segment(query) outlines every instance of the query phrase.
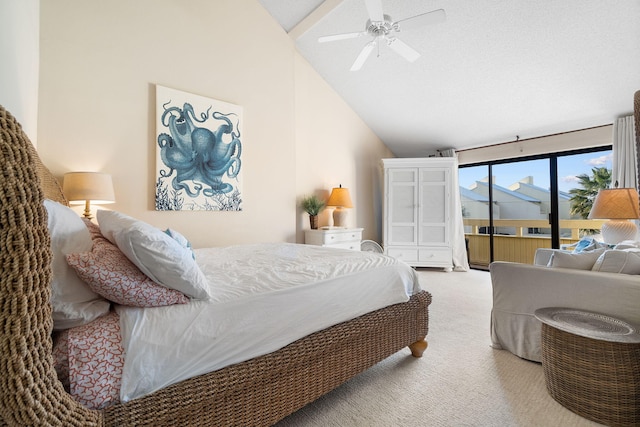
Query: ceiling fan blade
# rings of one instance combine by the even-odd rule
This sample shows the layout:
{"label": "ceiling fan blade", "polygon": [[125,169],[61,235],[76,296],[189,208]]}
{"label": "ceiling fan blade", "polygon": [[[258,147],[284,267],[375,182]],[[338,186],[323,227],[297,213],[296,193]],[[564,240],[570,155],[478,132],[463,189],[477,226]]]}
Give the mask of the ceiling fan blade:
{"label": "ceiling fan blade", "polygon": [[369,15],[369,19],[373,22],[380,22],[384,21],[384,16],[382,6],[382,0],[365,0],[366,7]]}
{"label": "ceiling fan blade", "polygon": [[439,9],[433,11],[411,17],[395,22],[397,26],[397,31],[410,30],[446,21],[446,14],[443,9]]}
{"label": "ceiling fan blade", "polygon": [[319,37],[318,42],[329,42],[343,40],[347,39],[356,38],[367,34],[366,30],[361,32],[346,33],[340,34],[323,36]]}
{"label": "ceiling fan blade", "polygon": [[351,68],[350,71],[355,71],[360,70],[363,65],[375,47],[377,42],[373,41],[366,44],[356,59]]}
{"label": "ceiling fan blade", "polygon": [[393,37],[388,39],[387,43],[390,48],[410,62],[414,62],[420,57],[420,53],[403,42],[397,38]]}

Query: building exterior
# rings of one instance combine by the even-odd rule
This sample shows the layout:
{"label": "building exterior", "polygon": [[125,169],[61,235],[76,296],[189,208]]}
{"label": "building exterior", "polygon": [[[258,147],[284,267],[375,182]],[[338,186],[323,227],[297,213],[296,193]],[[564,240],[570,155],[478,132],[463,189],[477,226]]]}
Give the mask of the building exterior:
{"label": "building exterior", "polygon": [[[551,211],[551,201],[550,190],[535,185],[532,176],[528,176],[512,184],[507,188],[495,184],[495,176],[493,180],[493,220],[508,219],[514,220],[523,219],[539,220],[548,218]],[[489,219],[489,180],[486,176],[484,179],[475,182],[468,188],[460,188],[463,215],[464,219]],[[563,192],[559,192],[559,219],[578,219],[578,217],[570,215],[570,194]],[[532,227],[527,230],[527,234],[534,235],[550,235],[550,229]],[[494,234],[513,235],[517,232],[514,227],[497,227]],[[481,227],[479,233],[487,233],[486,227]]]}

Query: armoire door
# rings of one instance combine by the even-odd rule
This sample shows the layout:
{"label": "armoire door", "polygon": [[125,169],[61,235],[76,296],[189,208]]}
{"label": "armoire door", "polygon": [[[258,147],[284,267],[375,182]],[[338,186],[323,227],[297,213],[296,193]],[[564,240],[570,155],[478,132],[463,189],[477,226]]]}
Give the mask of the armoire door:
{"label": "armoire door", "polygon": [[388,192],[387,196],[389,199],[387,205],[388,209],[387,236],[387,245],[416,245],[418,232],[418,215],[417,211],[418,205],[418,168],[388,169]]}
{"label": "armoire door", "polygon": [[449,245],[450,210],[449,185],[450,187],[450,169],[440,168],[421,168],[419,171],[419,224],[418,245],[437,246],[441,245],[445,246]]}

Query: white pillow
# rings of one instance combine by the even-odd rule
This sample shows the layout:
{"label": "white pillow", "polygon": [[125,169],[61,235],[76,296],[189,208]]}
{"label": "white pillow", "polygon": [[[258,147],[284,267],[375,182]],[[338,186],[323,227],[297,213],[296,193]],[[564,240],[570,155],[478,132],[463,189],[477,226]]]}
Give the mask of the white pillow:
{"label": "white pillow", "polygon": [[48,228],[51,239],[52,259],[52,288],[51,302],[53,310],[54,329],[61,330],[86,324],[109,312],[110,303],[91,290],[77,275],[74,269],[67,264],[65,255],[70,253],[83,252],[89,252],[92,247],[92,241],[88,229],[80,217],[73,210],[59,203],[49,200],[43,200],[48,216]]}
{"label": "white pillow", "polygon": [[565,268],[585,270],[591,270],[599,256],[604,253],[605,249],[602,248],[589,251],[577,253],[573,253],[558,251],[554,251],[547,266],[555,268]]}
{"label": "white pillow", "polygon": [[640,251],[637,249],[632,249],[630,250],[609,250],[603,253],[597,260],[593,266],[592,270],[594,271],[627,274],[640,274]]}
{"label": "white pillow", "polygon": [[175,240],[159,229],[151,225],[115,211],[98,210],[97,215],[98,222],[103,236],[113,243],[144,273],[152,280],[168,288],[177,290],[188,296],[197,299],[209,299],[208,284],[205,277],[193,258],[191,250],[181,245]]}
{"label": "white pillow", "polygon": [[165,234],[166,234],[172,238],[177,242],[183,247],[187,249],[191,254],[192,258],[196,259],[195,258],[195,254],[193,252],[191,243],[189,242],[187,238],[180,233],[175,230],[169,228],[165,230]]}

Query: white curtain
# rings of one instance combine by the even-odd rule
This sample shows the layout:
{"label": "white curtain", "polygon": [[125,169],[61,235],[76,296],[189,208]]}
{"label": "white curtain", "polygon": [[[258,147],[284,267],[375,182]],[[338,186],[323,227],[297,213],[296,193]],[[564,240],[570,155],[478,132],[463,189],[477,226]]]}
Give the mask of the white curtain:
{"label": "white curtain", "polygon": [[453,240],[452,245],[454,271],[468,271],[469,269],[465,239],[461,200],[460,196],[458,176],[458,169],[457,154],[454,149],[438,150],[438,152],[440,157],[455,157],[455,168],[453,176],[453,181],[454,211]]}
{"label": "white curtain", "polygon": [[627,116],[616,119],[613,126],[613,138],[612,142],[613,148],[613,158],[611,188],[615,187],[616,181],[619,188],[638,188],[637,157],[635,134],[634,120],[633,116]]}

